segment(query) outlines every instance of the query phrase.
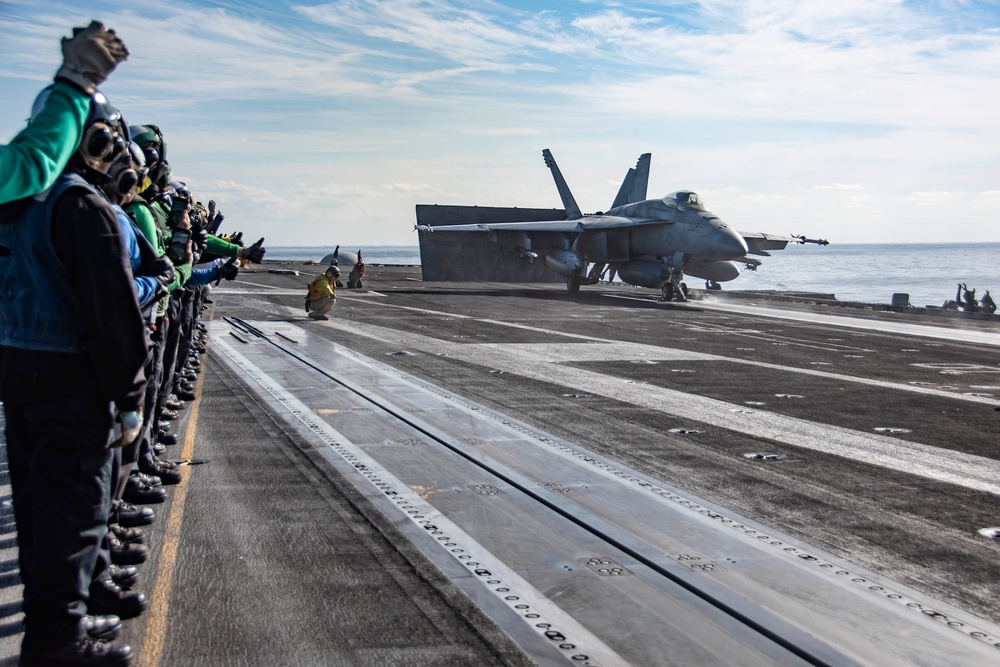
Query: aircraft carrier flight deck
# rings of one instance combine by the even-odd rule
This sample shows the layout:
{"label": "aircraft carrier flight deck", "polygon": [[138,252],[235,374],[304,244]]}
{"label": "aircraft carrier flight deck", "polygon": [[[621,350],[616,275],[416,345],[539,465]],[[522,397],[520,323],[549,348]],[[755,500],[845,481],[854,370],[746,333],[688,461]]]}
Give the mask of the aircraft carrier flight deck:
{"label": "aircraft carrier flight deck", "polygon": [[[895,665],[1000,665],[1000,327],[995,320],[954,318],[712,294],[686,303],[658,303],[659,291],[601,284],[570,295],[562,285],[422,282],[419,268],[368,265],[362,290],[340,289],[329,321],[312,321],[302,311],[306,285],[323,267],[267,261],[212,291],[214,302],[202,317],[211,336],[195,400],[174,428],[182,441],[163,457],[191,462],[146,531],[152,552],[137,586],[152,599],[148,611],[125,624],[122,640],[132,645],[140,665]],[[0,664],[16,664],[20,618],[13,512],[4,501],[0,614]]]}

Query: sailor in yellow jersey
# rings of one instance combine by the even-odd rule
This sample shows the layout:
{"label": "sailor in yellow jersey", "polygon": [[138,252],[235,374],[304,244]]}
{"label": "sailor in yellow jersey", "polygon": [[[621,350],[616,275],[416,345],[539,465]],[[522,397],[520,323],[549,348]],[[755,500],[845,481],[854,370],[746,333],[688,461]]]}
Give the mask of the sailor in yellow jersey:
{"label": "sailor in yellow jersey", "polygon": [[330,266],[323,275],[316,278],[309,285],[309,292],[306,298],[305,309],[310,318],[318,320],[328,320],[327,313],[334,307],[336,300],[336,285],[337,279],[340,275],[340,269],[336,266]]}

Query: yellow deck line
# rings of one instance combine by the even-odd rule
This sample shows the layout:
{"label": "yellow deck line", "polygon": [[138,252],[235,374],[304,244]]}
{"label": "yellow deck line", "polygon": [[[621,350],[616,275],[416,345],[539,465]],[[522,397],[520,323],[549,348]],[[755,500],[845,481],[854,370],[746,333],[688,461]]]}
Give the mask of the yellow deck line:
{"label": "yellow deck line", "polygon": [[[190,466],[182,466],[178,468],[181,472],[182,480],[175,488],[166,527],[149,608],[147,615],[147,622],[138,663],[141,667],[154,667],[160,664],[167,633],[169,605],[180,540],[181,527],[184,511],[188,486],[187,482],[190,471]],[[193,455],[195,434],[199,413],[199,401],[202,391],[202,385],[206,368],[203,364],[195,389],[195,399],[190,406],[191,412],[186,428],[181,458],[189,461]]]}

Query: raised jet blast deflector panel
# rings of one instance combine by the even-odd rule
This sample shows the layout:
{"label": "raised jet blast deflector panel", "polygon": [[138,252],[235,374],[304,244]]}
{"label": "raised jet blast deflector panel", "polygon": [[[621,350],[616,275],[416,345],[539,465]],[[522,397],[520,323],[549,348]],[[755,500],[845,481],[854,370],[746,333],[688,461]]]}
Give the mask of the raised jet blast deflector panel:
{"label": "raised jet blast deflector panel", "polygon": [[450,232],[439,228],[454,225],[487,224],[510,222],[547,221],[567,220],[564,209],[513,208],[472,206],[416,205],[416,221],[418,226],[437,227],[435,232],[419,231],[422,277],[426,281],[510,282],[517,283],[547,282],[558,283],[565,282],[565,278],[546,269],[545,255],[548,247],[519,248],[516,239],[504,239],[504,243],[495,242],[491,235],[474,232]]}

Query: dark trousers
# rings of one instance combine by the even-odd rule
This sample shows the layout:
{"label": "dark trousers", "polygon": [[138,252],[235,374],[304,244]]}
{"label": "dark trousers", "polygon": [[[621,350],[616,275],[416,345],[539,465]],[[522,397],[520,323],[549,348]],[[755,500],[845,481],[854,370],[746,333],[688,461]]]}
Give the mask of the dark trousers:
{"label": "dark trousers", "polygon": [[55,399],[30,405],[5,404],[7,449],[17,531],[25,626],[22,648],[33,651],[53,648],[79,639],[84,635],[80,621],[84,615],[99,548],[106,534],[110,500],[112,453],[108,448],[113,418],[110,404],[84,394]]}
{"label": "dark trousers", "polygon": [[[122,448],[111,449],[111,471],[109,485],[109,514],[115,509],[120,498],[120,494],[124,487],[123,483],[127,476],[132,464],[128,464],[128,469],[123,468],[122,459]],[[95,566],[92,576],[92,582],[97,582],[109,579],[111,562],[110,543],[107,530],[100,544],[95,561]]]}
{"label": "dark trousers", "polygon": [[[147,338],[150,344],[150,352],[143,370],[147,381],[142,409],[143,425],[139,435],[133,443],[121,447],[115,458],[115,467],[113,479],[117,479],[115,487],[112,491],[112,513],[115,512],[124,492],[126,484],[134,464],[138,459],[141,451],[152,451],[147,438],[151,424],[155,422],[155,402],[157,385],[155,379],[155,374],[157,359],[157,344],[158,327],[153,327],[151,331],[147,331]],[[159,353],[163,353],[161,344]]]}
{"label": "dark trousers", "polygon": [[[150,335],[151,353],[145,368],[147,383],[143,406],[144,422],[140,437],[136,444],[134,453],[125,448],[125,459],[134,462],[140,458],[147,459],[153,457],[152,446],[156,441],[158,430],[158,415],[157,408],[163,369],[163,360],[168,327],[168,317],[157,318],[155,329]],[[129,454],[132,458],[128,459]]]}
{"label": "dark trousers", "polygon": [[195,296],[197,292],[190,290],[186,290],[181,306],[180,321],[179,345],[174,367],[173,369],[175,376],[183,371],[183,367],[187,362],[188,355],[191,349],[192,341],[193,329],[195,318],[195,310],[201,306],[196,306],[196,300]]}
{"label": "dark trousers", "polygon": [[[156,416],[157,423],[153,425],[158,429],[158,421],[168,397],[171,392],[174,378],[173,370],[178,351],[181,331],[180,323],[181,301],[182,290],[175,290],[171,295],[169,307],[164,321],[166,328],[162,361],[162,375],[160,379],[158,393],[156,401]],[[145,456],[141,451],[139,456]]]}

